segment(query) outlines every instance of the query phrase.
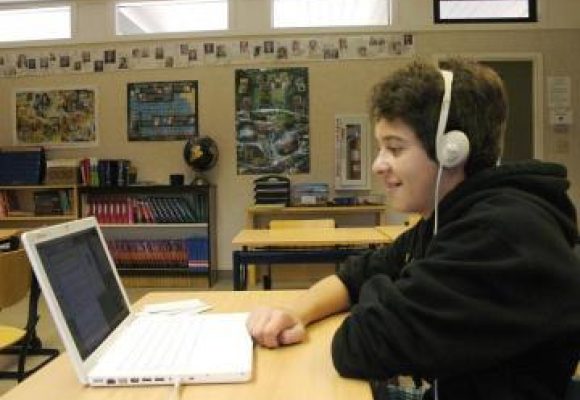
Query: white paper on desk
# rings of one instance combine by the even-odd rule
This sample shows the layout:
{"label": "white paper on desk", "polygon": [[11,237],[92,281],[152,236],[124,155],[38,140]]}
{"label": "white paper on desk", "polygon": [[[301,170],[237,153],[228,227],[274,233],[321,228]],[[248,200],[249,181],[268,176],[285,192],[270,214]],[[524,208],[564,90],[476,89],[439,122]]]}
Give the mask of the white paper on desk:
{"label": "white paper on desk", "polygon": [[189,300],[177,301],[169,302],[148,304],[143,307],[142,313],[151,314],[159,314],[161,313],[166,314],[189,313],[200,313],[207,310],[211,309],[211,305],[208,304],[198,299],[191,299]]}

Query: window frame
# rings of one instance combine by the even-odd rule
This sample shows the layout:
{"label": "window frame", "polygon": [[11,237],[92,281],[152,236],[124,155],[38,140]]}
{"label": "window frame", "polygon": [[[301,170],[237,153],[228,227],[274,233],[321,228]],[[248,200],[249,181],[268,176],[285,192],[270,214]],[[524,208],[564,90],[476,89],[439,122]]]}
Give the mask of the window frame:
{"label": "window frame", "polygon": [[154,32],[149,33],[145,32],[140,33],[128,34],[118,32],[118,17],[117,6],[121,3],[142,3],[158,1],[160,0],[113,0],[111,3],[111,7],[110,11],[112,16],[112,36],[118,40],[129,40],[144,39],[180,37],[189,36],[193,35],[202,37],[205,36],[220,36],[229,34],[232,30],[232,20],[234,1],[230,0],[225,0],[227,6],[226,17],[226,29],[202,30],[174,31]]}
{"label": "window frame", "polygon": [[371,31],[382,30],[393,27],[393,17],[394,17],[397,0],[382,0],[388,2],[387,6],[388,8],[388,20],[387,24],[383,25],[334,25],[310,26],[275,27],[274,24],[275,17],[274,12],[274,0],[268,0],[269,14],[270,14],[269,23],[269,28],[272,32],[279,33],[291,32],[298,31],[306,33],[315,32],[342,32]]}
{"label": "window frame", "polygon": [[529,16],[524,18],[467,18],[455,19],[441,18],[440,13],[440,3],[447,0],[433,0],[433,20],[435,25],[446,24],[474,24],[497,23],[538,23],[538,0],[526,0],[529,8]]}
{"label": "window frame", "polygon": [[0,2],[0,11],[34,9],[38,10],[43,9],[65,7],[69,7],[70,17],[70,33],[69,37],[57,38],[40,38],[30,39],[0,40],[0,48],[9,47],[16,45],[23,44],[30,45],[38,43],[41,44],[53,43],[72,42],[75,38],[76,34],[77,14],[76,3],[71,0],[24,0],[19,2],[14,1],[5,3]]}

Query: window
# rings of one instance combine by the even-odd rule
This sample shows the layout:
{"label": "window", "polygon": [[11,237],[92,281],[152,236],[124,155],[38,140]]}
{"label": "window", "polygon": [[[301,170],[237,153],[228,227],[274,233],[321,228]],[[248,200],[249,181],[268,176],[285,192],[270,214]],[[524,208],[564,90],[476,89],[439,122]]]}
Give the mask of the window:
{"label": "window", "polygon": [[0,4],[0,42],[65,39],[71,39],[71,5],[50,5],[43,6],[22,4],[18,6],[11,5],[3,7]]}
{"label": "window", "polygon": [[327,27],[362,26],[380,26],[389,25],[391,12],[390,0],[271,0],[272,8],[272,27],[277,28]]}
{"label": "window", "polygon": [[478,23],[501,22],[537,22],[537,11],[536,0],[434,0],[434,11],[435,23]]}
{"label": "window", "polygon": [[228,29],[228,0],[157,0],[153,1],[135,1],[119,2],[115,5],[116,25],[116,35],[133,35],[180,32],[214,31]]}

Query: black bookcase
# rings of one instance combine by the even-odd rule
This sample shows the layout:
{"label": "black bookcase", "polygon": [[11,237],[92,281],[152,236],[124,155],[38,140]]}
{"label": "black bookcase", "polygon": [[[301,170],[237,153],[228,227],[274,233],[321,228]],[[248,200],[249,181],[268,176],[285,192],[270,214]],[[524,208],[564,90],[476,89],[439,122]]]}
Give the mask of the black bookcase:
{"label": "black bookcase", "polygon": [[199,278],[207,278],[207,288],[213,284],[217,268],[217,258],[215,186],[158,186],[144,185],[140,186],[106,187],[79,187],[79,216],[84,217],[91,215],[95,216],[99,222],[118,270],[127,286],[190,286],[186,282],[198,282],[194,285],[199,287]]}

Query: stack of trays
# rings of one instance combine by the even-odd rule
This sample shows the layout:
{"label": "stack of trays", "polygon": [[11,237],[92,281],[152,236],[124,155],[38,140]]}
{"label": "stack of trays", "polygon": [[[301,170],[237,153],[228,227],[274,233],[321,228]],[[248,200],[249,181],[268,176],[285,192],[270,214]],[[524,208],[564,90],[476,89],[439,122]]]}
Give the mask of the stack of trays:
{"label": "stack of trays", "polygon": [[285,206],[289,205],[290,199],[290,182],[288,178],[278,176],[268,175],[254,180],[255,204],[258,205],[274,205]]}

